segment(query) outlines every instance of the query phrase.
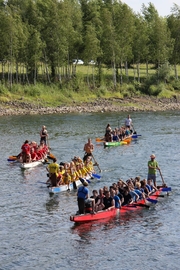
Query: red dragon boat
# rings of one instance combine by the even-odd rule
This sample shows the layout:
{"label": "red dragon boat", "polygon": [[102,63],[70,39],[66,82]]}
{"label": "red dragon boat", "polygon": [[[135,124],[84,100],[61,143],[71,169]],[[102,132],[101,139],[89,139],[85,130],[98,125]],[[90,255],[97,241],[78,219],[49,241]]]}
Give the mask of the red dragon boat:
{"label": "red dragon boat", "polygon": [[[70,216],[70,221],[72,221],[76,223],[82,223],[109,218],[112,218],[119,214],[121,214],[125,213],[129,211],[135,211],[139,209],[146,208],[148,208],[153,204],[150,202],[148,200],[146,204],[144,200],[140,200],[136,203],[135,203],[123,206],[119,209],[114,207],[111,207],[105,210],[99,211],[94,214],[89,213],[78,215],[74,215]],[[167,192],[171,191],[171,187],[168,187],[164,188],[162,187],[149,196],[149,199],[153,200],[157,200],[159,197],[163,197],[165,196],[160,194],[163,192]]]}

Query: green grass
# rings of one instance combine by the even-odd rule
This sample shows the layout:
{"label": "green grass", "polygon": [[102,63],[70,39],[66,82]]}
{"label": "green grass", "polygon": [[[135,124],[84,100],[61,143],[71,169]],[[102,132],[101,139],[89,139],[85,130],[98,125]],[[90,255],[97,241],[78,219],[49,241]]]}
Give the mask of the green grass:
{"label": "green grass", "polygon": [[[93,88],[92,73],[93,71],[95,79],[97,79],[97,67],[90,67],[83,65],[76,66],[76,77],[68,82],[62,84],[58,83],[49,85],[38,83],[35,85],[27,85],[13,84],[11,89],[3,83],[0,83],[0,102],[4,102],[16,100],[23,102],[32,103],[38,106],[53,107],[64,105],[69,105],[93,101],[98,98],[110,99],[111,98],[120,98],[138,96],[143,96],[142,88],[146,75],[146,65],[141,63],[140,68],[141,83],[134,82],[134,73],[133,69],[128,69],[130,82],[121,84],[117,80],[117,86],[115,90],[112,80],[112,69],[103,67],[102,72],[102,79],[101,86]],[[147,85],[144,85],[144,89],[148,91],[151,94],[161,98],[164,97],[169,98],[180,95],[180,82],[174,79],[173,68],[171,71],[171,79],[167,84],[163,83]],[[153,75],[155,74],[156,70],[149,65],[149,73]],[[87,84],[87,75],[88,73],[90,85]],[[178,72],[180,72],[180,66],[178,66]],[[125,70],[122,71],[125,78]]]}

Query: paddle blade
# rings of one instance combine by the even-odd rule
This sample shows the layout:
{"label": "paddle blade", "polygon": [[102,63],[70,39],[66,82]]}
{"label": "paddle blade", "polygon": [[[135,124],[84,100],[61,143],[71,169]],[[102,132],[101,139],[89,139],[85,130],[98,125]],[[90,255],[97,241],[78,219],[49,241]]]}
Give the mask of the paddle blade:
{"label": "paddle blade", "polygon": [[148,201],[155,204],[158,202],[157,200],[149,198],[147,198],[147,202]]}
{"label": "paddle blade", "polygon": [[51,153],[48,155],[46,156],[50,159],[52,159],[57,158]]}
{"label": "paddle blade", "polygon": [[100,175],[92,173],[92,176],[95,178],[100,179],[102,177]]}
{"label": "paddle blade", "polygon": [[96,140],[95,138],[96,142],[103,142],[104,140],[104,138],[96,138]]}
{"label": "paddle blade", "polygon": [[163,188],[160,190],[166,192],[167,191],[171,191],[171,187],[166,187],[168,188]]}
{"label": "paddle blade", "polygon": [[12,159],[8,158],[7,161],[11,162],[15,162],[16,160],[17,159]]}
{"label": "paddle blade", "polygon": [[146,208],[150,208],[150,206],[145,204],[139,203],[137,203],[133,205],[138,206]]}

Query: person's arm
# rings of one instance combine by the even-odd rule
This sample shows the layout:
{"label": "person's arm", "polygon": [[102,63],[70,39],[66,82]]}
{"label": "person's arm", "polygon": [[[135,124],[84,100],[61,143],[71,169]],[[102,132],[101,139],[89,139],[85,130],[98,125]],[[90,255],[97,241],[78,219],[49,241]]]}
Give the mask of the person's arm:
{"label": "person's arm", "polygon": [[111,204],[113,206],[115,206],[115,202],[113,198]]}

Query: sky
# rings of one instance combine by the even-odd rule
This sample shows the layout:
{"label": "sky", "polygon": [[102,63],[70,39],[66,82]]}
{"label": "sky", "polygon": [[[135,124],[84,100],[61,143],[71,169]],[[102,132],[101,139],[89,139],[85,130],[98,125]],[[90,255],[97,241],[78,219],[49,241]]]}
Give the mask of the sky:
{"label": "sky", "polygon": [[164,17],[171,14],[171,8],[172,8],[174,3],[180,6],[180,0],[122,0],[122,2],[126,3],[135,13],[140,12],[142,7],[142,4],[145,4],[146,7],[148,7],[150,2],[154,5],[160,16]]}

